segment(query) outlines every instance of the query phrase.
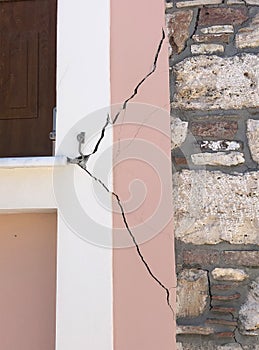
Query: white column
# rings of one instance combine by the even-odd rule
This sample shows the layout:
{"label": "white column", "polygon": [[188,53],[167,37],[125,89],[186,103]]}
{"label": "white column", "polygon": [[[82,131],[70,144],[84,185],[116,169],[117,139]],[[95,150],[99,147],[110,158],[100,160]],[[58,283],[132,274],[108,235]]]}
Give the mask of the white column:
{"label": "white column", "polygon": [[[58,214],[58,265],[57,310],[57,327],[56,350],[101,350],[109,350],[113,349],[112,330],[112,250],[94,244],[94,235],[100,232],[101,226],[105,226],[108,241],[112,236],[112,226],[111,197],[106,193],[106,210],[102,208],[92,193],[93,180],[76,166],[69,165],[54,171],[58,177],[58,182],[54,175],[54,190],[57,196]],[[87,139],[95,131],[100,130],[105,121],[106,112],[102,118],[101,114],[95,119],[90,113],[110,105],[110,0],[104,0],[90,1],[86,0],[58,0],[58,37],[57,72],[57,155],[78,156],[76,134],[85,130]],[[78,193],[78,198],[82,211],[78,218],[74,195]],[[112,137],[108,132],[103,144],[107,147],[112,145]],[[105,157],[111,165],[112,159],[112,146]],[[105,174],[99,171],[98,176],[103,176],[106,182]],[[93,237],[93,243],[88,242],[88,237]],[[88,219],[89,210],[92,221]],[[74,179],[69,176],[74,173]],[[81,124],[76,123],[83,120]]]}

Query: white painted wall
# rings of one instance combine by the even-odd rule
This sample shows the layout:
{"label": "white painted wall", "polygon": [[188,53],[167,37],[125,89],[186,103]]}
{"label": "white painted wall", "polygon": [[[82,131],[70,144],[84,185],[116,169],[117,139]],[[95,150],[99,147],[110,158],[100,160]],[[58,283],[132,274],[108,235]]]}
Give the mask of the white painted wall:
{"label": "white painted wall", "polygon": [[[112,237],[111,197],[106,198],[108,207],[105,211],[90,194],[92,187],[92,180],[84,173],[72,165],[59,169],[54,180],[54,189],[56,193],[59,207],[58,216],[58,277],[57,300],[57,327],[56,350],[87,350],[109,350],[113,348],[112,333],[112,251],[89,243],[77,235],[77,230],[95,235],[99,233],[101,222],[107,229],[108,240]],[[82,0],[73,1],[69,0],[58,0],[58,47],[57,70],[57,143],[56,152],[60,155],[77,156],[77,150],[76,135],[81,131],[86,131],[88,139],[94,131],[101,128],[106,116],[95,119],[87,114],[110,105],[109,69],[110,61],[109,43],[110,29],[109,0],[98,0],[94,1]],[[79,202],[84,214],[77,218],[73,195],[76,191]],[[88,223],[87,216],[89,209],[93,211],[97,220]],[[106,139],[104,144],[108,146],[112,145],[111,132]],[[108,153],[108,164],[112,161],[111,149]],[[83,124],[75,126],[83,117]],[[74,180],[70,178],[70,174],[74,174]]]}

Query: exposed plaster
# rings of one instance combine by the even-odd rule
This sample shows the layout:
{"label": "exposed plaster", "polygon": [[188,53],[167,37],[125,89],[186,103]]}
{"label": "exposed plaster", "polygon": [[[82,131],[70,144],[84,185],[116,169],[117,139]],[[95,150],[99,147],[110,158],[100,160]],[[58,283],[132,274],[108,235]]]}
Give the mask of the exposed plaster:
{"label": "exposed plaster", "polygon": [[174,319],[175,317],[175,313],[173,307],[170,302],[170,289],[166,287],[152,271],[148,263],[144,257],[133,233],[129,226],[123,206],[121,201],[119,195],[108,188],[100,178],[98,178],[87,169],[87,163],[90,157],[97,152],[102,141],[105,135],[106,129],[109,124],[114,125],[118,119],[121,113],[126,110],[128,103],[138,94],[138,90],[151,75],[155,73],[157,66],[158,59],[165,39],[165,33],[162,27],[162,36],[159,43],[155,56],[153,63],[152,68],[149,73],[144,76],[139,82],[134,89],[132,95],[126,99],[123,103],[122,107],[116,114],[112,120],[108,113],[105,123],[103,127],[99,138],[96,143],[92,152],[86,155],[81,155],[73,159],[68,158],[68,163],[75,164],[85,171],[93,180],[97,182],[109,193],[115,198],[120,209],[121,214],[125,227],[131,238],[133,242],[139,257],[146,269],[149,274],[153,279],[166,293],[166,298],[167,304],[173,314]]}

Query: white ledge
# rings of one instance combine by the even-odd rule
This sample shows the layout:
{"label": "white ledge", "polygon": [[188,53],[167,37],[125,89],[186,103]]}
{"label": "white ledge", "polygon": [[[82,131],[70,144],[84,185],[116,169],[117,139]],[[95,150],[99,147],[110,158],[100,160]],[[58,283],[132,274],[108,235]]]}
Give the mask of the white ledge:
{"label": "white ledge", "polygon": [[67,165],[67,157],[63,156],[55,156],[51,157],[30,157],[8,158],[0,158],[0,168],[27,168],[34,167],[32,168],[39,167],[46,167],[63,166]]}

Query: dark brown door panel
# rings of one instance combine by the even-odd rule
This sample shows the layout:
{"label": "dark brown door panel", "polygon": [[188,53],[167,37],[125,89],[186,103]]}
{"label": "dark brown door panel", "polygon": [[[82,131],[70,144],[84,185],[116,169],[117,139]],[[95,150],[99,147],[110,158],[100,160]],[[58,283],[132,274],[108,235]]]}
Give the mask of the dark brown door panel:
{"label": "dark brown door panel", "polygon": [[56,1],[48,0],[0,1],[0,157],[33,156],[51,155],[52,149],[52,144],[48,136],[52,128],[52,110],[55,105],[56,57]]}

